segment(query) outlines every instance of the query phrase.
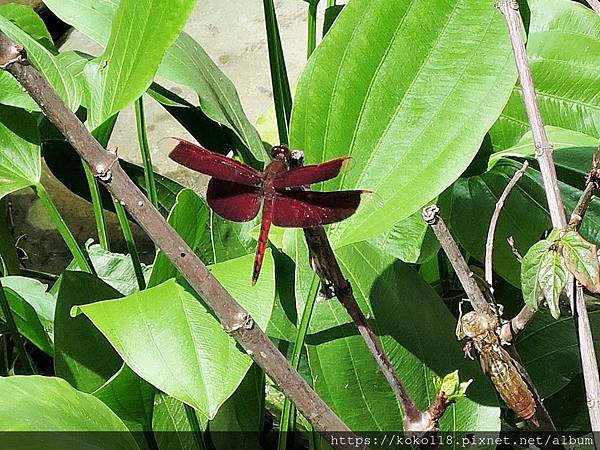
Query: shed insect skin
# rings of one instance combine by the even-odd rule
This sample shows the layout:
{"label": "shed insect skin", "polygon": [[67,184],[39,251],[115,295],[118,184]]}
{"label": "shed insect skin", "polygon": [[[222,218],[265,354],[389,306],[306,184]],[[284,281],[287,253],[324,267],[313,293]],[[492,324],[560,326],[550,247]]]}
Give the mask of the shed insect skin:
{"label": "shed insect skin", "polygon": [[498,315],[488,312],[472,311],[460,317],[457,329],[457,335],[461,339],[466,336],[469,340],[465,347],[465,353],[470,357],[469,350],[473,345],[480,356],[480,360],[483,371],[489,376],[496,389],[507,406],[523,419],[535,422],[536,404],[529,387],[519,372],[512,358],[502,346],[497,333],[500,323]]}

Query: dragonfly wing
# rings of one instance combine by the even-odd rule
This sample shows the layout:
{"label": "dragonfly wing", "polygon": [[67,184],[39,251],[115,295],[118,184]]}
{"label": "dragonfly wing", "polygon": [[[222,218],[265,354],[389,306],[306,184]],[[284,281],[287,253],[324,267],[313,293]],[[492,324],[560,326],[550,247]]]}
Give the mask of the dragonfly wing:
{"label": "dragonfly wing", "polygon": [[261,204],[261,196],[258,188],[216,178],[212,178],[209,182],[207,192],[207,201],[210,207],[220,216],[226,219],[237,222],[243,222],[251,220],[258,214]]}
{"label": "dragonfly wing", "polygon": [[169,155],[172,160],[186,167],[204,174],[220,179],[234,182],[249,186],[259,186],[262,181],[261,174],[252,168],[240,162],[209,150],[187,141],[179,139],[179,142]]}
{"label": "dragonfly wing", "polygon": [[357,209],[361,200],[361,196],[366,192],[359,190],[351,191],[322,192],[306,191],[297,191],[277,192],[274,199],[273,224],[284,227],[295,227],[306,228],[338,222],[351,216]]}
{"label": "dragonfly wing", "polygon": [[344,157],[316,165],[309,165],[283,172],[277,175],[274,180],[274,188],[281,189],[288,187],[295,187],[307,185],[324,181],[334,178],[344,170],[352,160],[348,157]]}

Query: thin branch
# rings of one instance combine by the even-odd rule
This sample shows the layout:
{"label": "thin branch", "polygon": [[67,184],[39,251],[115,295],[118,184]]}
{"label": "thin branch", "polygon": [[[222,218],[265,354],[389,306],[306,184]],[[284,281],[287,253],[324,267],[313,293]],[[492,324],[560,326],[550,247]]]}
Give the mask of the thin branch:
{"label": "thin branch", "polygon": [[578,202],[571,215],[569,222],[569,226],[577,230],[578,230],[583,220],[583,218],[593,198],[593,194],[600,188],[600,146],[599,144],[598,149],[592,158],[592,166],[586,178],[586,186]]}
{"label": "thin branch", "polygon": [[521,169],[515,172],[515,173],[505,188],[497,202],[491,218],[486,241],[485,264],[485,279],[491,289],[493,285],[493,249],[495,232],[500,213],[509,194],[516,185],[528,167],[528,162],[525,161]]}
{"label": "thin branch", "polygon": [[[505,18],[507,25],[523,95],[524,102],[529,120],[536,149],[536,158],[539,164],[553,226],[563,231],[568,225],[560,191],[552,154],[553,148],[548,139],[545,130],[526,53],[522,32],[524,27],[518,10],[519,6],[517,0],[500,0],[498,6]],[[570,275],[567,285],[567,294],[570,300],[573,313],[577,321],[577,326],[581,358],[589,412],[592,430],[600,430],[600,380],[596,358],[592,360],[588,356],[595,353],[593,339],[587,316],[587,311],[577,311],[582,304],[585,309],[585,304],[581,289],[575,289],[574,276]],[[600,435],[594,435],[596,447],[600,447]],[[585,359],[589,364],[583,364]]]}
{"label": "thin branch", "polygon": [[430,225],[455,271],[461,283],[474,310],[479,311],[489,311],[489,305],[480,289],[459,248],[440,215],[439,214],[439,208],[435,205],[431,205],[423,209],[423,219]]}
{"label": "thin branch", "polygon": [[522,262],[523,258],[516,246],[513,236],[508,236],[507,238],[507,242],[514,256],[520,264]]}
{"label": "thin branch", "polygon": [[301,413],[326,437],[332,432],[340,431],[351,432],[344,423],[293,368],[249,315],[222,286],[198,258],[193,251],[169,225],[122,169],[115,157],[101,147],[79,120],[58,96],[49,84],[34,67],[28,64],[23,47],[16,44],[0,31],[0,66],[12,74],[38,104],[51,122],[58,128],[72,146],[89,165],[110,192],[120,201],[156,244],[162,250],[214,312],[223,326],[293,402]]}

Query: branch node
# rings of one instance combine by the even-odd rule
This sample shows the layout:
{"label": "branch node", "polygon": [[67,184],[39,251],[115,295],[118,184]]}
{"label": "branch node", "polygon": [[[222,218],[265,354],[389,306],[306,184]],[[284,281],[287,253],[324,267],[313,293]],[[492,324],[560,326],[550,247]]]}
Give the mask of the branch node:
{"label": "branch node", "polygon": [[25,48],[19,44],[14,43],[5,48],[0,51],[0,69],[5,69],[12,64],[17,63],[25,65],[27,64],[27,54]]}
{"label": "branch node", "polygon": [[535,157],[538,158],[542,157],[547,154],[551,154],[553,152],[553,148],[552,144],[548,143],[544,144],[541,145],[536,143],[535,147]]}
{"label": "branch node", "polygon": [[108,164],[102,161],[98,162],[92,166],[93,175],[101,180],[101,181],[106,183],[110,181],[112,177],[112,169],[114,165],[118,162],[118,147],[114,147],[107,152],[109,156],[109,160]]}
{"label": "branch node", "polygon": [[236,315],[234,323],[229,326],[227,325],[222,326],[227,333],[232,333],[242,329],[248,330],[252,329],[254,325],[254,321],[252,317],[248,313],[244,312],[240,312]]}
{"label": "branch node", "polygon": [[422,216],[424,221],[429,225],[433,225],[437,223],[439,219],[439,207],[436,205],[431,205],[426,207],[425,207],[422,212]]}

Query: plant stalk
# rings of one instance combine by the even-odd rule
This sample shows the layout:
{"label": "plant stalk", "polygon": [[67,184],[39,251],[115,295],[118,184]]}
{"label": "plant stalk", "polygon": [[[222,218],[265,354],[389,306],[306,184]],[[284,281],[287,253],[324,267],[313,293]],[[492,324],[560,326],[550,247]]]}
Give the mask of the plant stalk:
{"label": "plant stalk", "polygon": [[140,149],[141,151],[144,169],[144,175],[148,197],[153,206],[158,207],[158,198],[153,168],[151,152],[148,141],[145,116],[143,99],[142,95],[135,103],[135,107],[137,131]]}
{"label": "plant stalk", "polygon": [[99,185],[96,179],[93,175],[88,165],[83,160],[82,163],[87,181],[91,197],[98,236],[100,246],[106,251],[110,251],[110,244],[108,238],[104,213],[104,209],[103,207],[99,189]]}
{"label": "plant stalk", "polygon": [[95,271],[88,255],[82,250],[54,203],[49,196],[45,188],[40,183],[34,186],[35,192],[55,224],[56,227],[79,267],[83,271],[94,274]]}
{"label": "plant stalk", "polygon": [[[319,276],[315,273],[312,280],[298,329],[292,353],[291,364],[294,369],[298,370],[301,356],[308,330],[309,324],[317,297],[320,284]],[[286,396],[284,402],[280,424],[278,447],[279,450],[286,450],[287,444],[288,432],[293,431],[294,427],[295,417],[293,405]]]}
{"label": "plant stalk", "polygon": [[318,2],[310,2],[308,7],[307,24],[307,57],[308,59],[316,48],[316,40],[317,18],[317,10]]}
{"label": "plant stalk", "polygon": [[117,199],[113,197],[113,202],[122,232],[131,258],[139,290],[143,290],[146,288],[146,284],[137,248],[126,211],[124,207]]}

